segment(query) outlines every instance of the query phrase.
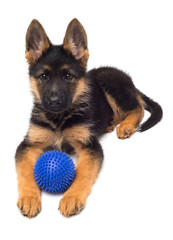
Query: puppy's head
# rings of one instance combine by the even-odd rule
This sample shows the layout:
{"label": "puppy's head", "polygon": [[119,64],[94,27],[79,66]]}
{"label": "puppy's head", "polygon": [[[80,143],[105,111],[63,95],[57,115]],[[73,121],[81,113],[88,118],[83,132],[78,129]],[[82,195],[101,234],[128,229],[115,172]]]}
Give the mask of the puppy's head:
{"label": "puppy's head", "polygon": [[31,88],[36,102],[41,104],[46,111],[55,112],[60,112],[69,108],[83,93],[87,88],[84,77],[86,70],[87,62],[89,55],[87,45],[87,37],[84,28],[77,19],[73,19],[68,26],[65,35],[63,45],[52,45],[43,28],[37,20],[33,20],[28,28],[26,36],[26,58],[29,64],[29,72],[31,84]]}

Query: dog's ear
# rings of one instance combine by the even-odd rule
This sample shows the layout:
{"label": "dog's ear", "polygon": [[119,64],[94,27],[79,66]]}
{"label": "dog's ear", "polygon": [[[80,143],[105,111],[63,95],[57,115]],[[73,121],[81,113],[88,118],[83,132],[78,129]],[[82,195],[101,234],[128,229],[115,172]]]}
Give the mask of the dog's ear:
{"label": "dog's ear", "polygon": [[81,65],[85,68],[86,68],[87,62],[89,55],[88,49],[87,46],[87,36],[85,31],[82,25],[77,19],[73,19],[69,24],[66,31],[66,34],[65,34],[63,46],[65,50],[69,53],[73,55],[73,56],[76,60],[80,61]]}
{"label": "dog's ear", "polygon": [[43,52],[47,50],[50,46],[51,43],[50,42],[42,26],[38,21],[34,19],[30,24],[27,31],[26,36],[26,49],[25,56],[29,64],[31,65],[37,61],[41,56]]}

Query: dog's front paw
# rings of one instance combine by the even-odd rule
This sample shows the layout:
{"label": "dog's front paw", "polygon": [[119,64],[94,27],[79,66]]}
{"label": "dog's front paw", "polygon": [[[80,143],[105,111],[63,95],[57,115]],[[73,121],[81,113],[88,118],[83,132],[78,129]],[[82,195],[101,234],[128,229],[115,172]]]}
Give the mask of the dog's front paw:
{"label": "dog's front paw", "polygon": [[40,197],[32,196],[19,196],[19,198],[17,202],[17,205],[23,215],[29,218],[37,216],[38,214],[41,210],[41,199]]}
{"label": "dog's front paw", "polygon": [[116,129],[117,134],[118,138],[123,139],[129,138],[136,130],[136,129],[133,125],[129,124],[120,124]]}
{"label": "dog's front paw", "polygon": [[83,196],[85,195],[75,194],[66,194],[60,201],[59,205],[59,209],[62,215],[66,216],[64,217],[69,217],[80,213],[81,210],[85,207],[86,203],[86,197]]}

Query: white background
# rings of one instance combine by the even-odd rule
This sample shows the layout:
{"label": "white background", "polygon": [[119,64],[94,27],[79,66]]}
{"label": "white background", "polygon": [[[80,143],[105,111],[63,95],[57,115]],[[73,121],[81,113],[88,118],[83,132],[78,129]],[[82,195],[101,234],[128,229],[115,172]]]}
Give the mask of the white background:
{"label": "white background", "polygon": [[[95,239],[140,240],[144,239],[151,240],[173,240],[173,186],[172,121],[173,116],[172,109],[173,55],[173,8],[170,1],[148,0],[93,1],[57,0],[38,1],[34,0],[18,1],[1,1],[0,12],[0,67],[0,125],[1,157],[0,180],[0,216],[1,224],[0,239],[68,239]],[[61,44],[68,24],[74,16],[79,19],[87,31],[90,54],[88,69],[105,65],[114,66],[124,70],[132,76],[135,84],[139,89],[162,105],[164,112],[164,117],[161,123],[147,132],[140,134],[136,134],[127,140],[119,140],[115,132],[105,135],[101,140],[105,156],[104,166],[89,198],[85,210],[79,215],[66,220],[59,212],[58,205],[61,197],[43,193],[42,198],[42,212],[34,219],[23,218],[17,208],[16,203],[18,195],[14,158],[16,148],[27,131],[32,104],[32,98],[30,93],[27,64],[24,57],[25,47],[25,34],[30,21],[36,17],[43,25],[49,37],[54,44]]]}

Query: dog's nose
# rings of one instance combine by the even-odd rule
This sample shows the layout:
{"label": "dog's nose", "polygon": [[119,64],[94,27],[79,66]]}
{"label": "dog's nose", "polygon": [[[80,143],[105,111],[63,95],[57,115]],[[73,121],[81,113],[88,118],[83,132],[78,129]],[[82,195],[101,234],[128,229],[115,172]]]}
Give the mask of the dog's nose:
{"label": "dog's nose", "polygon": [[52,93],[49,98],[48,103],[51,107],[56,107],[60,105],[62,103],[63,99],[63,95],[62,94]]}

